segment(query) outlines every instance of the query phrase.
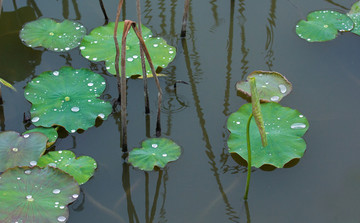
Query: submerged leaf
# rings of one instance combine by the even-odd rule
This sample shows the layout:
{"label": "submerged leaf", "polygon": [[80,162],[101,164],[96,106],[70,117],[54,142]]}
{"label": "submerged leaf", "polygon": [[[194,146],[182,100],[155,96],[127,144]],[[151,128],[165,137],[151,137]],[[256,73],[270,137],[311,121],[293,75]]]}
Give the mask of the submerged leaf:
{"label": "submerged leaf", "polygon": [[177,160],[181,154],[181,150],[179,146],[170,139],[162,138],[151,138],[142,142],[142,148],[134,148],[129,154],[128,160],[133,166],[137,167],[142,170],[149,171],[153,170],[156,165],[161,168],[165,167],[168,162]]}
{"label": "submerged leaf", "polygon": [[[306,143],[301,137],[304,135],[308,128],[309,124],[306,118],[297,111],[280,105],[271,101],[270,103],[261,104],[261,109],[265,125],[265,129],[267,136],[268,146],[262,147],[261,138],[255,122],[252,118],[250,129],[251,152],[252,160],[252,165],[255,167],[260,167],[266,164],[272,165],[281,169],[285,164],[293,159],[302,157],[306,148]],[[227,127],[231,133],[228,140],[229,152],[239,154],[243,159],[247,160],[246,123],[252,111],[252,104],[245,104],[236,112],[231,114],[227,122]]]}
{"label": "submerged leaf", "polygon": [[104,90],[106,85],[104,78],[99,75],[87,69],[74,69],[70,67],[62,67],[59,71],[45,72],[41,74],[28,83],[25,89],[25,98],[32,103],[31,114],[33,123],[38,126],[50,127],[54,125],[58,125],[62,126],[68,131],[74,133],[77,129],[81,129],[85,130],[94,125],[97,116],[105,120],[112,110],[111,104],[98,98]]}
{"label": "submerged leaf", "polygon": [[41,167],[44,167],[48,165],[54,167],[58,168],[62,170],[75,178],[75,179],[80,185],[85,183],[93,176],[94,172],[97,167],[97,165],[94,159],[88,156],[81,156],[77,158],[73,152],[68,150],[64,150],[62,151],[53,151],[48,153],[40,158],[37,165]]}
{"label": "submerged leaf", "polygon": [[252,77],[256,78],[256,83],[257,90],[259,94],[260,100],[263,102],[271,102],[269,101],[279,102],[282,98],[290,93],[292,89],[292,85],[284,76],[277,72],[271,71],[254,71],[248,76],[246,81],[239,81],[236,85],[236,89],[247,96],[251,96],[250,89],[249,81]]}
{"label": "submerged leaf", "polygon": [[50,167],[45,167],[43,170],[38,167],[16,167],[7,170],[1,175],[0,180],[0,222],[9,223],[17,222],[32,223],[65,222],[68,220],[69,213],[67,205],[75,201],[79,195],[80,189],[76,181],[69,175],[58,169]]}
{"label": "submerged leaf", "polygon": [[46,148],[47,137],[41,133],[29,133],[22,136],[18,133],[13,131],[6,131],[0,133],[0,172],[3,172],[5,169],[17,166],[28,166],[33,164],[36,165],[36,162],[44,152]]}
{"label": "submerged leaf", "polygon": [[54,144],[58,137],[58,134],[55,128],[49,128],[39,127],[27,131],[22,134],[24,135],[28,133],[34,132],[38,132],[43,133],[46,137],[47,135],[48,140],[46,146],[47,148]]}
{"label": "submerged leaf", "polygon": [[350,31],[353,29],[354,25],[351,19],[346,15],[338,12],[327,10],[322,11],[315,11],[308,14],[307,19],[308,21],[301,20],[296,26],[296,32],[300,38],[302,38],[310,42],[319,42],[331,40],[336,38],[338,31],[344,32],[346,31]]}
{"label": "submerged leaf", "polygon": [[[116,48],[113,36],[115,23],[111,22],[105,26],[98,27],[91,31],[89,35],[85,36],[81,43],[80,49],[83,56],[88,59],[94,61],[105,61],[107,70],[112,74],[116,74],[115,65]],[[168,45],[165,40],[159,37],[152,37],[151,30],[144,26],[142,26],[142,34],[153,63],[156,70],[159,67],[165,68],[174,58],[176,53],[175,47]],[[139,41],[134,31],[131,28],[127,36],[126,49],[126,76],[130,77],[133,75],[142,75]],[[119,22],[118,27],[117,37],[119,44],[120,52],[121,50],[121,45],[122,33],[124,25],[124,22]],[[146,61],[146,70],[147,74],[151,74],[150,67]]]}
{"label": "submerged leaf", "polygon": [[68,20],[63,20],[65,21],[59,23],[52,19],[48,18],[40,18],[40,19],[27,23],[20,32],[20,38],[27,46],[32,47],[37,47],[41,46],[48,49],[53,51],[60,52],[67,51],[76,47],[80,45],[81,40],[86,33],[86,30],[84,26],[77,22]]}

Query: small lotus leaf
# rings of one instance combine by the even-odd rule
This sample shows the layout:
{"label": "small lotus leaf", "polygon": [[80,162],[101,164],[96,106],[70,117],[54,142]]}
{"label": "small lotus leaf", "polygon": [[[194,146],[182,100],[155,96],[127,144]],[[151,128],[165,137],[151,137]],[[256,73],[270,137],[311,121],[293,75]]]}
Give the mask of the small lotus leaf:
{"label": "small lotus leaf", "polygon": [[80,185],[85,183],[93,176],[94,172],[97,167],[96,161],[92,158],[88,156],[81,156],[76,158],[74,152],[67,150],[57,151],[50,152],[40,158],[37,164],[38,166],[43,167],[47,166],[47,165],[51,166],[56,167],[62,170],[75,178],[75,179]]}
{"label": "small lotus leaf", "polygon": [[344,14],[338,12],[326,10],[324,11],[315,11],[307,15],[307,21],[301,20],[296,26],[296,32],[300,38],[302,38],[310,42],[319,42],[326,41],[334,39],[337,35],[338,31],[344,32],[345,31],[350,31],[353,29],[354,25],[352,21],[349,17]]}
{"label": "small lotus leaf", "polygon": [[45,72],[41,74],[28,83],[25,89],[25,98],[32,103],[31,114],[33,123],[38,126],[50,127],[54,125],[58,125],[62,126],[67,130],[73,133],[78,129],[83,129],[85,130],[94,125],[97,117],[100,117],[105,120],[112,110],[111,104],[97,98],[104,90],[106,85],[103,77],[87,69],[74,69],[70,67],[62,67],[59,71]]}
{"label": "small lotus leaf", "polygon": [[42,18],[37,20],[30,22],[25,25],[20,32],[20,37],[25,44],[30,47],[39,47],[41,46],[50,50],[58,52],[68,51],[80,45],[81,40],[86,33],[86,28],[78,22],[68,20],[64,20],[63,22],[59,23],[52,19],[48,18]]}
{"label": "small lotus leaf", "polygon": [[356,33],[354,34],[360,35],[360,1],[355,3],[354,3],[351,9],[347,15],[351,18],[354,23],[354,29],[350,32]]}
{"label": "small lotus leaf", "polygon": [[38,132],[42,133],[47,136],[48,140],[46,146],[47,148],[54,144],[58,137],[58,134],[55,128],[49,128],[39,127],[27,131],[22,134],[25,135],[28,133],[34,132]]}
{"label": "small lotus leaf", "polygon": [[41,133],[30,133],[22,136],[18,133],[13,131],[5,131],[0,133],[0,172],[3,172],[5,169],[17,166],[29,166],[31,161],[36,162],[44,152],[46,148],[47,137]]}
{"label": "small lotus leaf", "polygon": [[248,96],[251,96],[249,81],[251,77],[256,77],[256,87],[259,94],[260,100],[264,102],[271,102],[269,101],[279,102],[282,98],[290,93],[292,89],[292,85],[284,76],[277,72],[271,71],[254,71],[248,76],[246,81],[241,81],[237,82],[236,86],[237,90]]}
{"label": "small lotus leaf", "polygon": [[[105,26],[98,27],[91,31],[89,35],[85,36],[81,43],[80,50],[81,48],[81,54],[86,58],[93,61],[105,61],[107,70],[112,74],[116,74],[115,63],[116,50],[113,36],[115,23],[111,22]],[[153,63],[156,70],[159,67],[165,67],[174,59],[176,52],[175,47],[167,45],[166,41],[159,37],[152,37],[151,30],[144,26],[142,26],[142,34]],[[140,54],[139,41],[134,31],[131,29],[127,36],[126,49],[126,76],[129,77],[133,75],[142,75],[142,72]],[[124,22],[119,22],[118,27],[117,37],[119,44],[120,52],[121,50],[121,42],[124,24]],[[146,70],[147,74],[151,74],[150,66],[146,62]]]}
{"label": "small lotus leaf", "polygon": [[137,167],[142,170],[149,171],[153,170],[155,166],[162,168],[170,161],[174,161],[178,159],[181,153],[181,148],[175,143],[172,140],[164,138],[151,138],[142,142],[142,148],[134,148],[129,154],[128,160],[133,166]]}
{"label": "small lotus leaf", "polygon": [[[250,129],[251,154],[252,158],[252,166],[258,167],[267,164],[280,168],[293,159],[302,157],[306,148],[306,142],[301,138],[307,130],[309,125],[307,119],[296,110],[281,106],[277,103],[271,102],[267,103],[261,104],[261,109],[265,125],[265,129],[267,136],[268,145],[264,148],[262,145],[260,134],[254,119],[251,120]],[[228,145],[230,153],[238,153],[244,160],[248,160],[246,134],[246,127],[248,119],[252,111],[252,107],[250,103],[244,105],[236,112],[231,114],[227,122],[227,127],[231,133],[228,140]]]}
{"label": "small lotus leaf", "polygon": [[36,166],[32,168],[28,167],[16,167],[5,171],[0,178],[0,222],[9,223],[19,222],[28,223],[40,223],[61,222],[65,222],[68,220],[69,212],[67,206],[70,203],[76,200],[79,195],[80,189],[76,181],[69,175],[58,169],[50,167],[46,167],[42,169]]}

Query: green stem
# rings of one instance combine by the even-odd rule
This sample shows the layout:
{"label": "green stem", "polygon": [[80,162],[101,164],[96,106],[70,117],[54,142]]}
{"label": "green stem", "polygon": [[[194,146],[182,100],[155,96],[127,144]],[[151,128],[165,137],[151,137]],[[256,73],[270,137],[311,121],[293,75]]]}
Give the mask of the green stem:
{"label": "green stem", "polygon": [[244,198],[244,200],[247,200],[248,196],[249,187],[251,175],[251,153],[250,136],[250,126],[251,120],[253,116],[253,114],[251,113],[248,120],[247,125],[246,133],[247,141],[247,145],[248,161],[248,166],[247,177],[246,188]]}

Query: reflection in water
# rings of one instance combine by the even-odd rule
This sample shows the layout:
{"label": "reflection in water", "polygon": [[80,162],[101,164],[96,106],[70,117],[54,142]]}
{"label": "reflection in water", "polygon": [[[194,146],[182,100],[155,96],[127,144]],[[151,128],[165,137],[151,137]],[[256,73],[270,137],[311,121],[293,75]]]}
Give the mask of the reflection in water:
{"label": "reflection in water", "polygon": [[[62,1],[63,9],[63,16],[65,19],[69,19],[69,0],[64,0]],[[73,7],[75,12],[76,17],[75,20],[79,20],[81,19],[81,15],[76,0],[72,0]]]}
{"label": "reflection in water", "polygon": [[327,2],[333,5],[341,8],[347,11],[350,10],[348,8],[338,3],[333,2],[335,1],[329,0],[324,0]]}
{"label": "reflection in water", "polygon": [[246,213],[247,223],[251,223],[250,210],[249,209],[248,202],[246,201],[244,201],[245,211]]}
{"label": "reflection in water", "polygon": [[158,3],[158,7],[160,11],[160,12],[159,16],[161,21],[160,23],[161,33],[158,35],[165,36],[166,34],[166,24],[165,7],[165,1],[163,0],[159,0]]}
{"label": "reflection in water", "polygon": [[[130,166],[128,163],[124,162],[123,165],[123,169],[122,180],[123,188],[126,194],[127,205],[127,209],[129,221],[127,222],[132,223],[136,222],[138,223],[140,222],[136,212],[136,210],[133,204],[131,197],[131,192],[130,177],[129,166]],[[135,218],[135,222],[134,220]]]}
{"label": "reflection in water", "polygon": [[176,12],[177,0],[171,0],[171,8],[170,12],[171,16],[170,23],[170,35],[172,36],[176,36],[175,27],[175,22]]}
{"label": "reflection in water", "polygon": [[245,5],[244,1],[246,0],[239,0],[239,10],[238,10],[240,15],[239,19],[239,23],[241,31],[241,48],[242,56],[241,60],[242,66],[241,65],[242,74],[242,78],[240,79],[244,79],[246,77],[244,76],[248,74],[248,63],[247,57],[249,53],[249,49],[247,48],[246,47],[246,41],[245,28],[245,24],[246,18],[244,14],[245,9]]}
{"label": "reflection in water", "polygon": [[144,17],[146,20],[147,21],[143,22],[143,24],[147,24],[147,26],[151,27],[150,23],[151,23],[152,18],[151,13],[152,11],[151,0],[146,0],[145,3]]}
{"label": "reflection in water", "polygon": [[218,7],[216,3],[217,3],[217,0],[211,0],[210,3],[212,5],[211,9],[213,16],[215,24],[212,27],[211,25],[211,30],[213,30],[219,25],[219,21],[218,17],[217,8]]}
{"label": "reflection in water", "polygon": [[276,27],[276,23],[275,22],[276,16],[275,12],[276,8],[276,1],[278,0],[271,0],[271,3],[268,20],[269,24],[266,27],[267,37],[265,47],[265,49],[267,52],[265,56],[266,63],[268,67],[268,70],[272,70],[273,62],[275,60],[274,55],[273,48],[272,50],[274,38],[274,27]]}

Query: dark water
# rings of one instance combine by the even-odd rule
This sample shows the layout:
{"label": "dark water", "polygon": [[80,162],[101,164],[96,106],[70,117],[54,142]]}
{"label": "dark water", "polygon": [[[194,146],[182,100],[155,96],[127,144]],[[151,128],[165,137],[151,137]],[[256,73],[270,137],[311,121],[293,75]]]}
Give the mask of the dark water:
{"label": "dark water", "polygon": [[[146,0],[142,2],[142,22],[157,35],[162,37],[179,50],[175,59],[162,73],[168,76],[160,79],[164,94],[162,118],[163,136],[170,138],[182,146],[183,152],[179,160],[168,165],[164,170],[145,173],[128,165],[122,158],[120,143],[120,113],[114,113],[98,127],[93,127],[80,134],[65,135],[56,142],[54,150],[71,149],[78,155],[89,155],[97,160],[99,167],[92,179],[81,187],[82,193],[79,199],[70,206],[70,222],[152,222],[171,223],[190,222],[194,223],[243,222],[360,222],[359,200],[360,194],[359,96],[360,92],[360,37],[349,33],[342,34],[335,40],[324,43],[308,43],[295,35],[295,24],[312,10],[331,9],[346,13],[354,2],[349,0],[338,1],[322,0],[305,1],[285,0],[257,1],[191,1],[187,38],[183,41],[179,38],[184,1],[168,0]],[[251,185],[248,205],[242,199],[246,178],[246,168],[236,163],[227,152],[226,142],[228,135],[226,124],[227,117],[247,101],[236,95],[235,83],[254,70],[273,70],[282,73],[293,83],[294,91],[282,101],[283,105],[297,109],[307,117],[310,123],[310,129],[304,137],[308,144],[306,154],[294,167],[269,171],[254,169]],[[98,1],[55,0],[39,1],[16,1],[4,0],[0,20],[0,76],[14,84],[18,93],[2,87],[4,103],[0,108],[1,130],[13,130],[22,132],[31,127],[23,125],[23,115],[28,113],[31,105],[24,99],[23,90],[27,82],[43,71],[56,70],[65,65],[89,68],[105,77],[108,84],[104,97],[110,100],[117,96],[116,78],[104,71],[104,64],[90,62],[81,56],[77,48],[65,54],[27,48],[19,41],[18,32],[24,23],[40,17],[50,17],[61,20],[65,18],[77,20],[90,30],[105,23]],[[129,79],[128,84],[128,138],[129,148],[139,147],[142,140],[155,135],[156,107],[156,86],[150,79],[150,92],[151,114],[148,118],[144,115],[142,81]],[[122,18],[136,20],[135,1],[127,1]],[[110,0],[104,2],[110,18],[114,20],[118,1]],[[166,89],[176,80],[182,80],[191,84],[178,86],[177,94]]]}

